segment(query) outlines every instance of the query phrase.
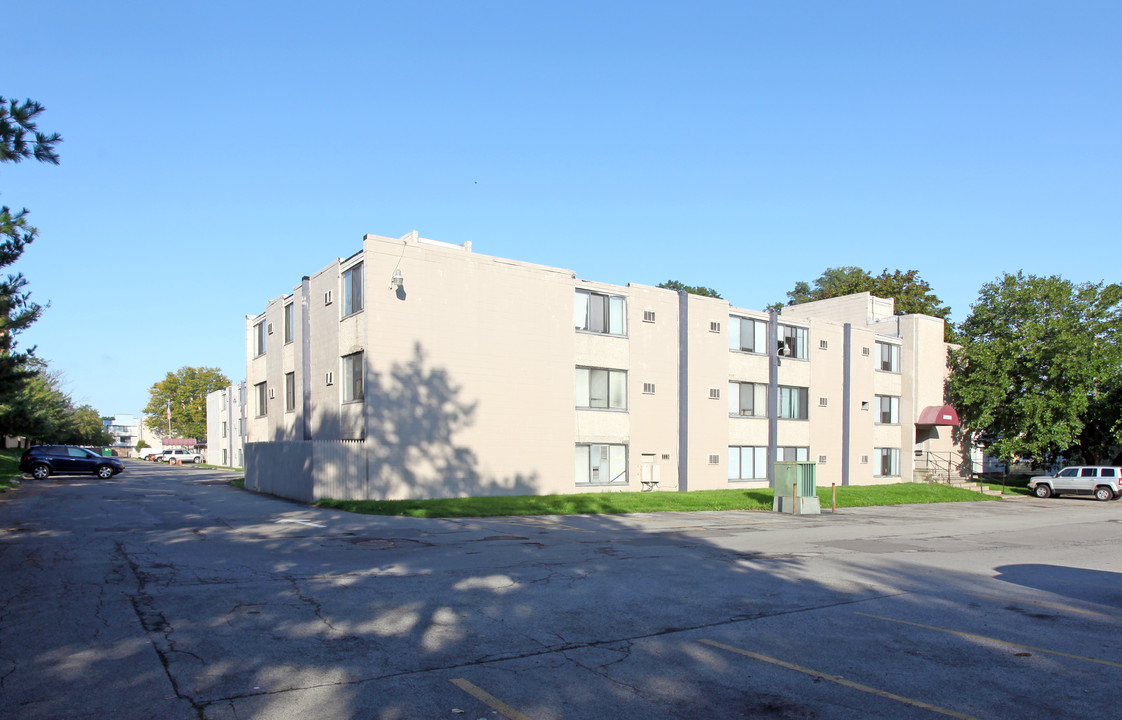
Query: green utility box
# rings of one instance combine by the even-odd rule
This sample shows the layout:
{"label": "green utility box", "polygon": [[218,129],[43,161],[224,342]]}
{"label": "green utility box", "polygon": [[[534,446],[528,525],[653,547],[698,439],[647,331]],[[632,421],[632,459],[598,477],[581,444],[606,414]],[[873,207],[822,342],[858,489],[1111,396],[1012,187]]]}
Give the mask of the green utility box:
{"label": "green utility box", "polygon": [[821,514],[820,502],[816,492],[816,462],[776,462],[774,466],[774,488],[773,511],[796,514]]}

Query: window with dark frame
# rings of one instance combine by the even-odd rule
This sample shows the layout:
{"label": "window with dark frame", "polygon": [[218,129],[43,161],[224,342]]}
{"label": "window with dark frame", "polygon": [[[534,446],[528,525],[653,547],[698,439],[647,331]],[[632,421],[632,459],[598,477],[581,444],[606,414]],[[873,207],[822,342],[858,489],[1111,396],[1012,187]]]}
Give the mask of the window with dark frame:
{"label": "window with dark frame", "polygon": [[255,342],[255,357],[265,354],[266,350],[266,322],[263,320],[254,326]]}
{"label": "window with dark frame", "polygon": [[284,344],[292,343],[294,339],[294,307],[292,302],[284,306],[283,326],[284,328]]}
{"label": "window with dark frame", "polygon": [[256,417],[264,417],[267,413],[267,384],[264,382],[255,384],[256,408]]}
{"label": "window with dark frame", "polygon": [[343,402],[356,402],[364,399],[363,371],[363,352],[360,351],[343,357]]}
{"label": "window with dark frame", "polygon": [[576,407],[583,409],[606,409],[627,410],[627,371],[598,368],[576,367],[575,396]]}
{"label": "window with dark frame", "polygon": [[295,372],[285,373],[285,408],[286,412],[293,412],[295,409],[296,392],[295,391]]}
{"label": "window with dark frame", "polygon": [[589,332],[623,336],[627,335],[626,310],[626,298],[588,291],[578,290],[575,297],[574,312],[574,325],[576,329]]}
{"label": "window with dark frame", "polygon": [[359,312],[363,310],[363,263],[359,263],[343,272],[343,317]]}

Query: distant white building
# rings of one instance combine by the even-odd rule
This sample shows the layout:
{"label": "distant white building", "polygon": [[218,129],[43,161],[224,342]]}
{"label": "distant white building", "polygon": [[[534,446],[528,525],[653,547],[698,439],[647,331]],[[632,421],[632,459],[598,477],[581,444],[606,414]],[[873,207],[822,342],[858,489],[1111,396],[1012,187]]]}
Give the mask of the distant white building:
{"label": "distant white building", "polygon": [[207,440],[206,463],[228,467],[244,467],[244,446],[247,427],[245,409],[246,385],[244,381],[207,394]]}
{"label": "distant white building", "polygon": [[111,448],[117,451],[119,455],[129,457],[135,455],[135,447],[141,438],[140,420],[131,414],[118,414],[104,421],[104,429],[112,437]]}

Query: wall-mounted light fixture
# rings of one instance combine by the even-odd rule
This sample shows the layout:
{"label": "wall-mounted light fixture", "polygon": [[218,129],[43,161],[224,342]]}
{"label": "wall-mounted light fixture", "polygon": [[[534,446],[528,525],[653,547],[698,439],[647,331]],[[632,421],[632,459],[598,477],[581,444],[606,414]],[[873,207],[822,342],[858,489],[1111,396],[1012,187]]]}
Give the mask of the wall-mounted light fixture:
{"label": "wall-mounted light fixture", "polygon": [[395,269],[393,273],[391,278],[389,287],[391,290],[401,288],[403,284],[403,276],[400,269]]}

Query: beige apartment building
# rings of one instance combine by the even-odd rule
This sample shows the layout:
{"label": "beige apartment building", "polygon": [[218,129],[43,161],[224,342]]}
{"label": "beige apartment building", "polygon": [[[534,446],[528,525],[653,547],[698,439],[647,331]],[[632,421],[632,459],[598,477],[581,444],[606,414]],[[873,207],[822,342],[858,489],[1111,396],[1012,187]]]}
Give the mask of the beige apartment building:
{"label": "beige apartment building", "polygon": [[470,247],[422,239],[415,232],[398,239],[366,235],[360,252],[332,263],[267,305],[262,314],[247,317],[246,479],[249,487],[305,501],[324,497],[388,499],[477,495],[767,487],[774,460],[815,461],[819,485],[900,482],[942,467],[956,474],[964,461],[954,441],[955,412],[943,404],[947,351],[939,318],[894,314],[892,300],[861,294],[763,312],[736,308],[722,300],[634,284],[616,286],[583,280],[568,270],[476,254]]}

